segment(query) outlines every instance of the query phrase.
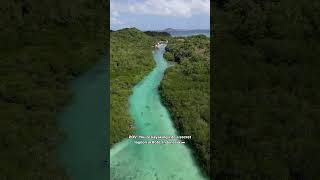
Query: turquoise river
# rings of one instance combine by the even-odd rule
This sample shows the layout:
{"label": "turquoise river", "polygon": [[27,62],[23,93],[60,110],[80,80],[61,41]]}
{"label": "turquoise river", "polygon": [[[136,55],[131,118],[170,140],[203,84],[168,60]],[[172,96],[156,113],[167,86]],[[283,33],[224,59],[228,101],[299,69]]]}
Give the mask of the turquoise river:
{"label": "turquoise river", "polygon": [[59,118],[59,122],[60,126],[65,133],[66,137],[63,143],[59,148],[59,156],[61,165],[65,170],[70,180],[109,180],[108,165],[107,161],[109,157],[108,144],[108,124],[107,118],[109,113],[108,102],[108,74],[107,61],[103,59],[87,72],[75,79],[71,85],[74,96],[69,104],[64,109]]}
{"label": "turquoise river", "polygon": [[[170,66],[167,61],[162,57],[165,50],[165,44],[162,44],[159,50],[154,50],[153,55],[157,66],[143,80],[134,87],[133,92],[129,99],[129,112],[134,121],[134,131],[136,138],[128,138],[113,146],[110,152],[110,179],[113,180],[200,180],[207,179],[201,173],[193,157],[190,148],[185,144],[164,144],[166,142],[179,142],[179,139],[154,139],[154,137],[148,138],[148,136],[177,136],[178,134],[174,127],[169,114],[165,107],[162,105],[158,90],[159,85],[164,75],[165,70]],[[159,141],[163,144],[153,144],[149,141]],[[139,144],[139,142],[149,143],[151,144]]]}

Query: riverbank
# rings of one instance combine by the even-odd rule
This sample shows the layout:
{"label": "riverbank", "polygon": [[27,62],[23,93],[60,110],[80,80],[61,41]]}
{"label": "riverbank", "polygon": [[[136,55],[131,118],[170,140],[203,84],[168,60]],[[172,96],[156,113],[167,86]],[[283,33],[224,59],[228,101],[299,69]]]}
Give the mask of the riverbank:
{"label": "riverbank", "polygon": [[111,87],[110,92],[110,118],[110,143],[112,145],[126,138],[133,133],[133,127],[132,129],[133,122],[128,112],[128,100],[131,93],[132,95],[132,88],[148,74],[156,66],[152,56],[153,45],[164,37],[163,35],[151,34],[154,36],[151,36],[135,28],[127,28],[116,31],[111,31],[110,36],[111,40],[110,47],[110,83]]}
{"label": "riverbank", "polygon": [[160,93],[162,101],[169,111],[175,126],[181,135],[189,135],[193,137],[189,142],[192,151],[203,171],[209,176],[210,162],[210,91],[210,39],[203,35],[197,35],[199,36],[181,37],[171,39],[166,49],[165,58],[170,61],[175,62],[175,64],[166,71],[164,78],[160,86]]}
{"label": "riverbank", "polygon": [[[63,169],[57,164],[56,147],[63,141],[61,129],[57,125],[57,116],[64,106],[72,98],[72,93],[69,87],[69,81],[88,69],[100,59],[105,50],[107,39],[104,20],[105,5],[91,3],[91,7],[96,10],[94,14],[85,14],[90,10],[78,1],[73,2],[71,6],[80,8],[70,16],[60,7],[70,8],[71,4],[61,2],[61,6],[30,0],[26,4],[12,1],[2,4],[1,8],[9,11],[4,13],[0,21],[0,28],[2,32],[0,36],[1,42],[0,46],[2,50],[0,54],[1,77],[0,98],[0,115],[2,119],[0,127],[0,147],[1,151],[0,174],[0,179],[31,179],[35,180],[42,179],[68,179]],[[49,6],[50,13],[42,8]]]}
{"label": "riverbank", "polygon": [[108,137],[109,125],[105,118],[109,116],[108,97],[108,86],[106,86],[106,82],[108,82],[108,77],[107,58],[103,58],[86,72],[72,81],[71,87],[73,95],[72,99],[59,115],[59,128],[62,129],[66,136],[65,140],[59,147],[58,155],[61,166],[65,169],[68,176],[72,180],[99,180],[108,179],[109,175],[108,170],[108,163],[109,159],[108,152],[108,145],[109,147]]}

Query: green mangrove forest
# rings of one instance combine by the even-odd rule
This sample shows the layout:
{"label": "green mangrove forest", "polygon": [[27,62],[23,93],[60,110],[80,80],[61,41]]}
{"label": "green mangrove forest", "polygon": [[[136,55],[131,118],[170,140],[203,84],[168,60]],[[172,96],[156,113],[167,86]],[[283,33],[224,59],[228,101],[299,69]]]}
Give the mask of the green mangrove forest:
{"label": "green mangrove forest", "polygon": [[192,138],[189,143],[193,150],[193,154],[197,159],[200,166],[205,172],[207,174],[209,174],[210,164],[209,159],[210,161],[210,39],[204,35],[195,35],[197,36],[183,37],[178,37],[172,38],[166,48],[165,58],[169,61],[174,62],[172,67],[168,68],[162,81],[160,87],[160,92],[163,102],[169,111],[175,126],[181,135],[190,135]]}
{"label": "green mangrove forest", "polygon": [[63,134],[57,125],[57,117],[59,112],[72,96],[69,86],[69,81],[88,69],[106,54],[107,44],[108,2],[99,0],[90,1],[86,0],[65,1],[61,0],[52,1],[48,0],[41,1],[35,0],[21,0],[17,1],[0,1],[0,38],[1,42],[0,47],[0,131],[0,180],[21,180],[30,179],[34,180],[55,179],[68,179],[64,171],[58,164],[56,154],[57,145],[63,141]]}
{"label": "green mangrove forest", "polygon": [[320,179],[319,167],[320,155],[320,126],[319,122],[320,116],[319,106],[320,98],[319,90],[320,64],[319,58],[320,52],[320,19],[319,13],[320,3],[316,0],[299,0],[295,1],[281,0],[268,0],[264,1],[250,0],[216,0],[215,6],[213,34],[215,71],[213,73],[214,104],[213,144],[214,150],[212,154],[213,162],[213,178],[221,180],[231,179],[236,180],[265,180],[274,179],[305,180]]}
{"label": "green mangrove forest", "polygon": [[111,117],[110,122],[110,141],[111,145],[118,142],[132,134],[133,130],[129,127],[132,125],[132,120],[128,112],[128,99],[132,92],[132,88],[148,74],[155,66],[152,54],[152,47],[156,42],[157,39],[135,28],[126,28],[116,31],[110,32],[110,108],[110,113]]}

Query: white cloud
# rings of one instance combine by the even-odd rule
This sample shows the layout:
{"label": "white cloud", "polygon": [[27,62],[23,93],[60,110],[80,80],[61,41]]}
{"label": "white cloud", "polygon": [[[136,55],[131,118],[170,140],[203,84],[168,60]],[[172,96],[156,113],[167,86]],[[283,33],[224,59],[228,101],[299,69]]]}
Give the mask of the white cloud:
{"label": "white cloud", "polygon": [[110,22],[112,26],[115,25],[122,25],[125,23],[123,21],[115,17],[110,17]]}
{"label": "white cloud", "polygon": [[[111,26],[118,25],[123,25],[124,23],[123,21],[119,19],[120,14],[116,7],[111,9],[110,14],[110,20]],[[112,3],[112,0],[111,2],[111,7],[113,7],[115,4]]]}
{"label": "white cloud", "polygon": [[194,14],[205,13],[209,14],[210,10],[210,0],[143,0],[145,1],[127,0],[126,2],[115,0],[111,0],[111,17],[119,17],[123,13],[143,14],[148,15],[169,16],[182,17],[187,18],[193,16]]}

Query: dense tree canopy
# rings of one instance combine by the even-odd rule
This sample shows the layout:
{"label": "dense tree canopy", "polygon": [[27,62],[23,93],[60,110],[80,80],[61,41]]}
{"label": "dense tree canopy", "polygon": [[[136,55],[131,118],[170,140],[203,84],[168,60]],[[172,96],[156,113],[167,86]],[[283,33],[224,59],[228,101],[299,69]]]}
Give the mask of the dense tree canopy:
{"label": "dense tree canopy", "polygon": [[55,149],[61,141],[61,132],[57,126],[57,114],[72,95],[69,89],[68,84],[72,78],[84,71],[100,59],[106,48],[108,40],[106,35],[107,13],[107,2],[98,0],[94,1],[82,0],[70,1],[51,1],[25,0],[21,1],[0,1],[0,38],[1,42],[0,47],[0,139],[0,180],[21,180],[30,179],[34,180],[53,179],[68,179],[58,165]]}
{"label": "dense tree canopy", "polygon": [[154,36],[152,37],[157,36],[159,36],[168,37],[168,38],[172,36],[167,32],[163,32],[151,31],[145,31],[146,34],[150,36]]}
{"label": "dense tree canopy", "polygon": [[210,39],[203,35],[196,35],[198,36],[184,37],[177,37],[170,40],[166,48],[165,58],[176,63],[166,71],[164,78],[161,83],[160,90],[162,99],[169,111],[174,123],[179,131],[180,134],[185,135],[191,135],[192,137],[190,144],[192,147],[194,154],[205,173],[209,175],[210,145],[210,65]]}
{"label": "dense tree canopy", "polygon": [[270,0],[266,1],[250,0],[230,0],[226,1],[216,1],[217,3],[214,31],[214,55],[215,69],[213,73],[214,93],[214,101],[213,142],[214,152],[212,156],[214,160],[213,178],[221,180],[227,179],[256,180],[278,179],[303,180],[320,179],[318,168],[320,145],[319,103],[320,98],[319,93],[320,85],[318,80],[320,76],[319,65],[320,46],[319,15],[320,2],[315,0],[308,1],[302,0],[293,1],[285,0]]}

